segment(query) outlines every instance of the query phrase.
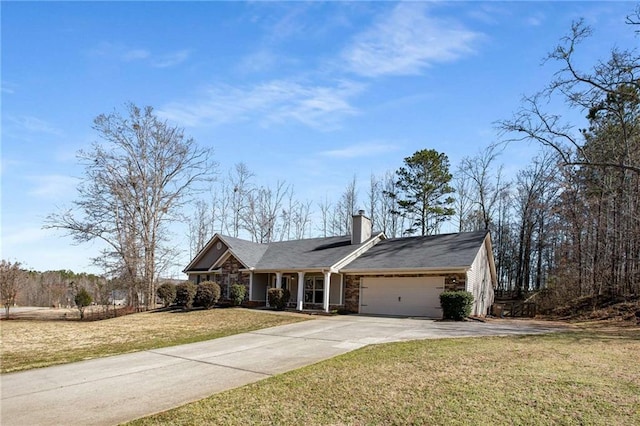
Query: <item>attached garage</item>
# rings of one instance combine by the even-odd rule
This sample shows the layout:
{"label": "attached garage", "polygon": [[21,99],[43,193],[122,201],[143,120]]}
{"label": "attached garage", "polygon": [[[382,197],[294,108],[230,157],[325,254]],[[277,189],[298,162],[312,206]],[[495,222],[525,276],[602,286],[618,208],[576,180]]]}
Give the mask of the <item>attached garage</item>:
{"label": "attached garage", "polygon": [[362,277],[360,285],[360,313],[365,314],[408,316],[416,316],[436,318],[442,318],[442,311],[440,307],[439,296],[444,290],[444,277]]}

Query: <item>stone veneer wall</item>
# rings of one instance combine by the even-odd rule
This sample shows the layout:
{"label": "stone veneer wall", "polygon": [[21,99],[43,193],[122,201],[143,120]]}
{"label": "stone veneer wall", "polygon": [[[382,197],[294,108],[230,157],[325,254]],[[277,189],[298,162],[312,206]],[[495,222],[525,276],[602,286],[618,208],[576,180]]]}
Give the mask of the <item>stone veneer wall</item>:
{"label": "stone veneer wall", "polygon": [[[247,272],[242,272],[238,271],[244,267],[235,257],[231,256],[221,265],[221,274],[222,282],[220,283],[221,293],[221,299],[227,299],[227,287],[230,285],[235,283],[244,285],[245,289],[245,301],[249,301],[249,288],[250,274]],[[236,278],[232,280],[229,276],[236,273]]]}
{"label": "stone veneer wall", "polygon": [[[344,309],[350,312],[357,313],[359,309],[360,283],[360,279],[363,277],[386,277],[390,278],[395,277],[426,277],[443,276],[440,274],[380,274],[376,275],[345,275],[345,290]],[[445,275],[445,291],[450,291],[465,290],[466,282],[466,273],[458,273]]]}

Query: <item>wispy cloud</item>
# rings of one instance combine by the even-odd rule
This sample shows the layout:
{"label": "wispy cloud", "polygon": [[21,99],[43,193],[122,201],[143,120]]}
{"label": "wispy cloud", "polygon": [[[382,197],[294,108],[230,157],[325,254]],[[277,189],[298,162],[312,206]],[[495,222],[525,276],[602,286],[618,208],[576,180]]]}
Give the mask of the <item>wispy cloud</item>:
{"label": "wispy cloud", "polygon": [[89,56],[101,57],[122,62],[142,62],[157,68],[164,68],[177,65],[187,60],[190,55],[190,49],[185,49],[172,52],[154,53],[148,49],[139,47],[132,47],[114,43],[104,42],[88,52]]}
{"label": "wispy cloud", "polygon": [[60,175],[55,174],[53,175],[47,175],[29,176],[28,179],[33,183],[33,188],[27,192],[29,195],[40,198],[59,200],[63,198],[67,198],[74,194],[78,183],[78,179],[70,176]]}
{"label": "wispy cloud", "polygon": [[394,151],[398,149],[398,146],[384,142],[372,141],[374,142],[360,143],[337,149],[320,152],[321,157],[322,156],[339,159],[351,159],[355,158],[376,156]]}
{"label": "wispy cloud", "polygon": [[544,14],[540,13],[535,14],[527,17],[525,20],[526,25],[530,26],[537,27],[543,24],[545,18]]}
{"label": "wispy cloud", "polygon": [[276,80],[249,87],[218,86],[208,89],[203,99],[187,102],[172,103],[161,109],[158,113],[165,118],[189,126],[215,125],[230,122],[253,119],[265,126],[281,123],[293,120],[304,125],[324,130],[332,130],[338,127],[343,116],[356,114],[357,110],[350,104],[350,99],[363,90],[363,85],[347,81],[340,81],[332,85],[309,85],[294,81]]}
{"label": "wispy cloud", "polygon": [[283,59],[278,57],[271,51],[267,49],[262,49],[245,56],[240,62],[238,67],[240,72],[245,73],[265,72],[273,69],[277,65],[282,63]]}
{"label": "wispy cloud", "polygon": [[159,68],[165,68],[174,66],[179,64],[185,61],[190,57],[191,51],[186,49],[175,52],[172,52],[167,54],[161,55],[153,61],[152,66]]}
{"label": "wispy cloud", "polygon": [[[45,133],[59,136],[63,132],[59,129],[58,129],[46,121],[33,116],[22,115],[20,116],[9,116],[7,120],[17,128],[17,132],[41,133]],[[12,133],[16,133],[15,129]]]}
{"label": "wispy cloud", "polygon": [[16,85],[10,82],[6,81],[1,81],[0,85],[0,89],[1,93],[8,94],[13,94],[15,93]]}
{"label": "wispy cloud", "polygon": [[343,57],[349,70],[357,74],[370,77],[385,75],[405,75],[420,74],[423,69],[437,63],[455,60],[463,55],[473,53],[473,44],[480,38],[482,34],[467,29],[458,22],[435,18],[428,15],[429,5],[422,3],[399,3],[388,16],[384,16],[368,30],[356,36],[353,41],[343,52]]}
{"label": "wispy cloud", "polygon": [[41,228],[32,226],[33,227],[15,228],[17,229],[8,230],[7,233],[2,236],[2,241],[6,251],[10,251],[7,247],[39,242],[46,239],[51,236],[52,232]]}

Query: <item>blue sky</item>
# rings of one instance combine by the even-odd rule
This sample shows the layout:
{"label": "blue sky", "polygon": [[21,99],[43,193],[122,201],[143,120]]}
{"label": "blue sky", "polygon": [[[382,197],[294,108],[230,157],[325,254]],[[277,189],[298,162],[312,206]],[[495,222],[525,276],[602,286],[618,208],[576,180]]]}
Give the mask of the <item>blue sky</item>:
{"label": "blue sky", "polygon": [[[297,199],[318,200],[340,193],[355,173],[364,193],[370,175],[398,169],[403,158],[422,148],[435,149],[448,155],[453,169],[463,156],[472,154],[498,139],[494,121],[507,118],[517,109],[521,96],[542,89],[557,68],[552,64],[541,66],[542,59],[569,30],[571,22],[581,17],[596,30],[593,38],[578,52],[586,65],[605,57],[612,46],[627,48],[638,45],[638,39],[623,21],[636,5],[629,2],[341,2],[319,3],[281,2],[1,2],[2,33],[2,211],[2,258],[17,260],[34,270],[63,269],[98,272],[89,261],[98,252],[99,244],[77,246],[57,232],[42,229],[44,216],[72,203],[80,170],[74,154],[97,139],[90,126],[95,115],[123,109],[124,102],[153,106],[160,116],[182,127],[202,145],[213,147],[222,172],[242,161],[256,174],[258,183],[273,184],[280,179],[294,185]],[[527,165],[538,147],[524,144],[507,148],[502,159],[510,172]],[[188,251],[183,229],[178,229],[174,240]]]}

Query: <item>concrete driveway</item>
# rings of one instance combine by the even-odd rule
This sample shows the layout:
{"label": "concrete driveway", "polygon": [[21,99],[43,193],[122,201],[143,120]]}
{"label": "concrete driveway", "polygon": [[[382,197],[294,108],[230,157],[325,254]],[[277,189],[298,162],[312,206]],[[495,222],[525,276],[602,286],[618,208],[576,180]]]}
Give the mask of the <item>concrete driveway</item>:
{"label": "concrete driveway", "polygon": [[237,387],[339,355],[370,344],[420,339],[545,333],[558,330],[558,327],[523,321],[466,322],[462,323],[444,322],[422,319],[391,318],[356,316],[337,316],[281,326],[204,342],[92,360],[0,376],[2,392],[0,422],[3,426],[18,425],[59,425],[64,424],[111,425],[169,409],[226,390]]}

